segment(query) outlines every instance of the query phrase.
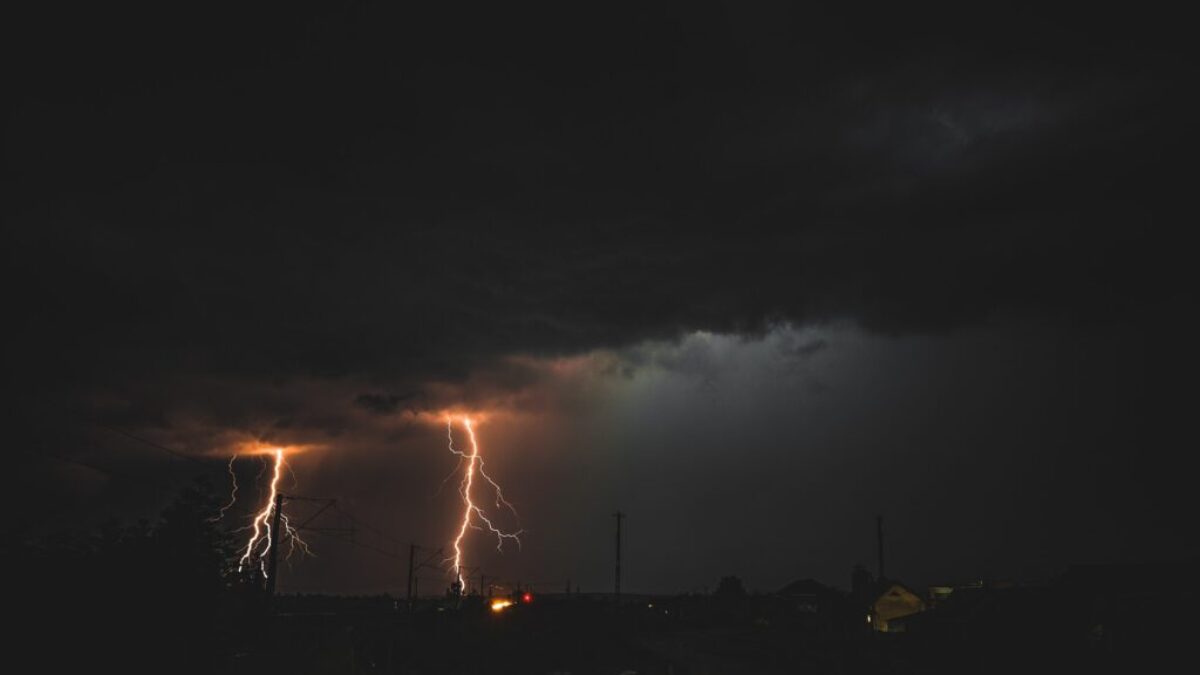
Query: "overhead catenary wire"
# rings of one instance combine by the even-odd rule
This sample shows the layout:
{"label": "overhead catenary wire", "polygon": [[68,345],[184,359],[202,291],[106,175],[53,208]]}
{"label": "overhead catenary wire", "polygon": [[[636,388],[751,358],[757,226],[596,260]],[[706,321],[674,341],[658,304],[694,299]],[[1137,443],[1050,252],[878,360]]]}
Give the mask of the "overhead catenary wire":
{"label": "overhead catenary wire", "polygon": [[117,472],[109,468],[104,468],[82,460],[66,457],[49,451],[35,452],[18,448],[18,452],[24,455],[38,459],[50,460],[56,462],[73,465],[88,469],[92,471],[106,475],[124,475],[120,472]]}
{"label": "overhead catenary wire", "polygon": [[97,424],[98,427],[110,431],[138,442],[148,447],[153,448],[177,458],[210,468],[213,468],[212,464],[196,457],[149,440],[122,429],[104,424]]}
{"label": "overhead catenary wire", "polygon": [[333,508],[350,519],[357,526],[391,543],[403,546],[408,546],[410,542],[402,540],[386,533],[364,521],[359,517],[349,512],[339,503],[333,505]]}
{"label": "overhead catenary wire", "polygon": [[403,560],[402,556],[396,554],[375,546],[349,538],[335,534],[318,530],[310,530],[308,531],[323,537],[335,539],[342,542],[363,548],[396,560]]}

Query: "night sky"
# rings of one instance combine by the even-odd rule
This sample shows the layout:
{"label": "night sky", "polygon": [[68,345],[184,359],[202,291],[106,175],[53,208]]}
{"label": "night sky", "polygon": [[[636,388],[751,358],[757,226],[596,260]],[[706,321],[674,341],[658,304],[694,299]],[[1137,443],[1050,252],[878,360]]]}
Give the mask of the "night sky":
{"label": "night sky", "polygon": [[[765,590],[808,576],[845,588],[854,563],[874,564],[874,515],[886,516],[889,574],[914,584],[982,578],[1046,579],[1072,563],[1172,560],[1199,555],[1189,457],[1194,448],[1193,252],[1181,231],[1194,224],[1193,71],[1183,62],[1184,24],[1161,16],[975,7],[970,14],[856,7],[837,14],[796,3],[746,8],[573,7],[416,10],[402,2],[292,3],[269,9],[210,2],[31,6],[5,19],[4,193],[6,529],[25,538],[155,514],[179,487],[201,473],[223,493],[229,452],[250,441],[308,448],[292,457],[293,494],[333,498],[366,525],[356,541],[406,557],[401,541],[447,546],[460,514],[453,487],[436,490],[455,465],[437,415],[446,410],[475,413],[488,467],[522,515],[524,547],[496,555],[482,534],[468,539],[470,561],[507,580],[611,589],[613,511],[625,511],[627,591],[709,590],[727,573]],[[403,590],[405,561],[317,536],[312,559],[293,559],[280,590],[359,593]],[[236,463],[245,497],[252,494],[258,459]],[[248,496],[230,516],[238,522],[256,502]]]}

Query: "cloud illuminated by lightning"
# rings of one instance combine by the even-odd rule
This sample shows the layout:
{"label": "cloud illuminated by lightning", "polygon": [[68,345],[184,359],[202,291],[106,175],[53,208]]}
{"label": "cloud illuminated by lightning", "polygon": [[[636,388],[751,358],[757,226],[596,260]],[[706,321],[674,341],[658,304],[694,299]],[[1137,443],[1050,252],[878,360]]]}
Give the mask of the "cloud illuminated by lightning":
{"label": "cloud illuminated by lightning", "polygon": [[507,532],[497,527],[482,508],[475,503],[472,496],[475,474],[481,475],[494,490],[496,508],[506,507],[519,519],[516,509],[506,500],[500,487],[486,472],[483,458],[480,452],[472,420],[466,416],[462,416],[462,423],[469,436],[470,453],[456,449],[453,443],[453,418],[447,414],[446,419],[449,450],[459,457],[459,466],[465,463],[466,467],[459,491],[462,497],[464,509],[461,523],[453,543],[452,571],[461,589],[465,589],[465,581],[462,576],[463,560],[463,541],[469,528],[484,530],[473,521],[481,522],[497,538],[497,550],[502,551],[505,540],[515,540],[519,547],[521,542],[519,536],[524,530],[519,529],[515,532]]}

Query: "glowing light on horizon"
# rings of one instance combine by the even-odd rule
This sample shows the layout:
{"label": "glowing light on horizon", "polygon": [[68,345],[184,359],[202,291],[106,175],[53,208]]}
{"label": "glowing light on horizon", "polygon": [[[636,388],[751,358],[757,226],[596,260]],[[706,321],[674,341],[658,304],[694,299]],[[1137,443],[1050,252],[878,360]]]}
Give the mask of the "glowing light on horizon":
{"label": "glowing light on horizon", "polygon": [[[511,503],[507,501],[499,484],[486,473],[484,460],[480,452],[472,418],[466,416],[462,416],[462,423],[468,434],[470,446],[470,453],[456,449],[453,440],[453,416],[446,415],[448,446],[450,451],[459,457],[459,468],[465,463],[466,467],[459,490],[463,500],[463,515],[457,534],[453,542],[452,571],[461,591],[465,591],[467,585],[462,575],[463,561],[463,541],[469,528],[481,530],[485,528],[496,536],[498,551],[503,551],[503,545],[506,540],[515,540],[520,547],[521,542],[519,536],[524,530],[519,529],[515,532],[507,532],[497,527],[482,508],[475,503],[472,494],[476,472],[490,485],[494,492],[496,508],[506,507],[519,521],[519,515]],[[482,523],[484,527],[477,525],[475,521]]]}

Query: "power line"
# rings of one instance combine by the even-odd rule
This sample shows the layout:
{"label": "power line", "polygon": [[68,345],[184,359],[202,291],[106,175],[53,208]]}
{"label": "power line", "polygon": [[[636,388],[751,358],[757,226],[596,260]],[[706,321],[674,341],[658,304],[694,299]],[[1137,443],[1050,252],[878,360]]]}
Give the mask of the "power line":
{"label": "power line", "polygon": [[366,543],[338,536],[334,534],[318,530],[307,530],[313,533],[366,549],[396,560],[404,560],[403,556],[398,555],[381,548],[376,547]]}
{"label": "power line", "polygon": [[326,504],[319,509],[296,527],[300,528],[304,528],[324,512],[328,509],[336,504],[336,500],[328,500]]}
{"label": "power line", "polygon": [[147,446],[168,454],[177,458],[192,462],[209,468],[213,468],[211,464],[188,454],[167,447],[118,428],[103,424],[97,424],[98,427],[105,429],[139,442]]}
{"label": "power line", "polygon": [[[335,500],[320,499],[287,495],[286,500],[318,501],[325,502],[324,506],[307,519],[301,526],[307,525],[328,508],[332,508],[348,518],[357,526],[362,527],[382,538],[394,543],[407,545],[408,543],[387,535],[366,523],[360,518],[346,510]],[[328,537],[378,553],[394,559],[403,560],[403,556],[373,545],[350,538],[340,537],[335,534],[325,530],[305,527],[306,531]]]}
{"label": "power line", "polygon": [[115,472],[110,469],[102,468],[98,466],[84,461],[63,456],[47,451],[35,452],[24,450],[17,450],[22,454],[35,458],[52,460],[57,462],[79,466],[106,475],[124,475],[119,472]]}
{"label": "power line", "polygon": [[334,504],[335,509],[350,519],[358,526],[367,531],[385,540],[398,545],[405,546],[411,542],[404,541],[390,535],[364,521],[360,518],[349,512],[339,504]]}

